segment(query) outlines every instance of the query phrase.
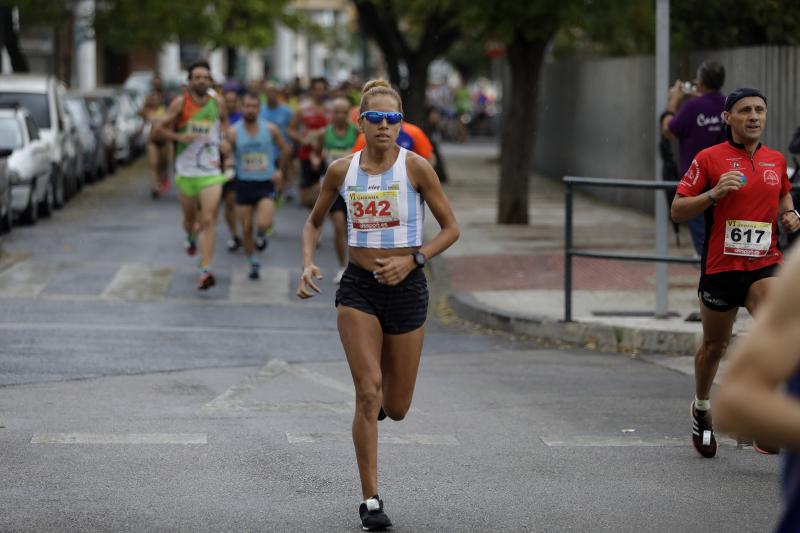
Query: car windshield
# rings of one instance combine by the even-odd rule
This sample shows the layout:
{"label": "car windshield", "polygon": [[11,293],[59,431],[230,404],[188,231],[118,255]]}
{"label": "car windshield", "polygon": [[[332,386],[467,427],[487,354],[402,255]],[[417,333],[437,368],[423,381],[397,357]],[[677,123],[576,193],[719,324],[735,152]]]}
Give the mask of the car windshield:
{"label": "car windshield", "polygon": [[26,108],[31,113],[39,128],[47,129],[51,127],[49,107],[46,93],[22,93],[0,92],[0,104],[17,103],[22,107]]}
{"label": "car windshield", "polygon": [[23,146],[23,139],[21,130],[18,122],[15,118],[9,117],[2,117],[0,120],[0,149],[16,149]]}

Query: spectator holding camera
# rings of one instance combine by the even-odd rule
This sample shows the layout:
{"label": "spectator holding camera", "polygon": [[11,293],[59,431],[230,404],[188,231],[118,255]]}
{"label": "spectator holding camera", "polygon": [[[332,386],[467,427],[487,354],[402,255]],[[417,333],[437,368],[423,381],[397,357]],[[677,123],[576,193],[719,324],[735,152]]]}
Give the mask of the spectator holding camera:
{"label": "spectator holding camera", "polygon": [[[677,81],[669,90],[667,108],[662,116],[661,127],[663,135],[669,139],[679,139],[679,170],[681,176],[685,174],[697,153],[706,148],[725,141],[723,114],[725,101],[725,96],[720,92],[725,80],[725,68],[714,60],[701,63],[697,71],[697,79],[692,82]],[[697,255],[702,256],[705,228],[704,216],[700,215],[688,221],[693,244]],[[685,97],[689,98],[680,105]]]}

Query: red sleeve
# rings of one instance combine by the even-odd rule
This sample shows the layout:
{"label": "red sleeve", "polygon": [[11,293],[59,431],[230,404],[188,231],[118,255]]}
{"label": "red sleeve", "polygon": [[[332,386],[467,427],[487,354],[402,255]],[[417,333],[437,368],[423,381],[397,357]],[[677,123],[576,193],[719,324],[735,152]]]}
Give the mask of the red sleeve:
{"label": "red sleeve", "polygon": [[363,133],[360,133],[357,138],[355,144],[352,149],[352,153],[358,152],[358,151],[362,150],[365,146],[365,137]]}
{"label": "red sleeve", "polygon": [[404,123],[405,129],[406,131],[412,139],[414,144],[414,152],[426,159],[430,159],[432,155],[433,149],[429,139],[425,133],[418,127],[409,123]]}
{"label": "red sleeve", "polygon": [[709,181],[710,180],[705,158],[699,155],[694,159],[681,180],[677,189],[676,193],[683,196],[691,197],[699,195],[708,188]]}
{"label": "red sleeve", "polygon": [[791,191],[792,185],[789,179],[787,172],[786,163],[784,159],[782,176],[781,181],[781,191],[780,196],[782,197]]}

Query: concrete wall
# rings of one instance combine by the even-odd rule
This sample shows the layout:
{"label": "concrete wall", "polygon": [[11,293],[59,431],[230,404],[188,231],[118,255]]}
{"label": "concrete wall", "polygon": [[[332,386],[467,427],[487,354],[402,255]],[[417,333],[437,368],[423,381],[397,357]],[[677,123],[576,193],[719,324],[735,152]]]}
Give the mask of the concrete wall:
{"label": "concrete wall", "polygon": [[[654,179],[655,136],[654,83],[654,61],[652,56],[558,61],[544,65],[541,77],[537,124],[537,136],[534,152],[534,168],[539,172],[558,179],[565,175],[586,176],[619,179]],[[787,154],[786,147],[795,128],[800,125],[800,47],[756,47],[693,53],[685,59],[689,65],[673,60],[670,79],[675,80],[680,72],[695,72],[698,65],[705,59],[716,59],[726,67],[726,82],[722,92],[744,85],[757,87],[764,91],[770,103],[764,143]],[[653,210],[653,192],[602,189],[590,191],[603,199],[649,211]]]}

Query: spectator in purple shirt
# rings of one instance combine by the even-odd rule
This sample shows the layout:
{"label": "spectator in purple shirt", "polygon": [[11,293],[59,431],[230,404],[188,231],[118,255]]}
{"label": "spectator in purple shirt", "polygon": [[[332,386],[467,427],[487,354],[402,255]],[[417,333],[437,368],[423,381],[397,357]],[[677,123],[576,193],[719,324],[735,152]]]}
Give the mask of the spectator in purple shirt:
{"label": "spectator in purple shirt", "polygon": [[[708,61],[701,64],[697,71],[697,79],[693,81],[694,87],[678,79],[669,91],[667,107],[662,120],[661,127],[663,135],[669,139],[678,138],[680,155],[679,170],[681,176],[686,172],[697,153],[706,148],[725,141],[724,122],[722,116],[724,109],[725,97],[720,91],[725,81],[725,69],[720,63]],[[702,215],[688,221],[694,247],[698,255],[702,257],[705,234],[705,221]],[[679,104],[687,93],[692,96],[679,107]]]}

